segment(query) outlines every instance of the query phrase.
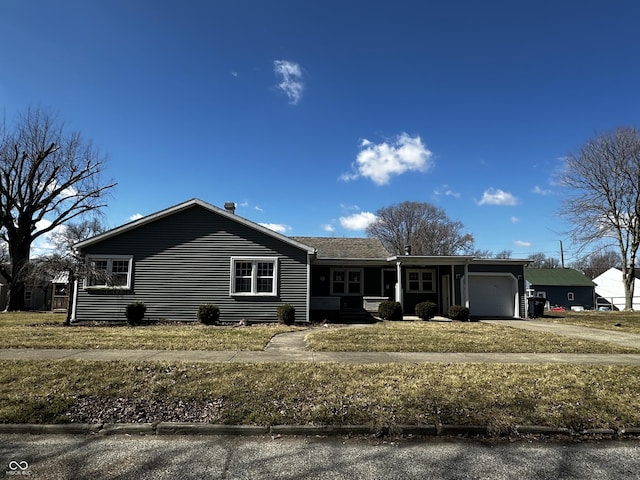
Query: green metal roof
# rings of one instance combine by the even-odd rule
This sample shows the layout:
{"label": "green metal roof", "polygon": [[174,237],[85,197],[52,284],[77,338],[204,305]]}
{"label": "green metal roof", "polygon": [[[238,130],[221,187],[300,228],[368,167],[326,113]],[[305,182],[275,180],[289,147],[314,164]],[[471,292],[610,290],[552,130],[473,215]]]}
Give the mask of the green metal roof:
{"label": "green metal roof", "polygon": [[594,286],[594,284],[590,279],[580,272],[574,269],[566,268],[526,268],[525,271],[526,280],[533,285],[560,286]]}

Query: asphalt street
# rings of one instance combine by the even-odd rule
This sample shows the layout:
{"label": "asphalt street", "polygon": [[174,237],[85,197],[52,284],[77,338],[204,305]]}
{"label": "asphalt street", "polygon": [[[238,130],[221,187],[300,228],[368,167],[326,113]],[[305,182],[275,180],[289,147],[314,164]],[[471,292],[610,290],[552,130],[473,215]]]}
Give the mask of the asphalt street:
{"label": "asphalt street", "polygon": [[0,476],[19,478],[27,475],[35,479],[115,479],[119,480],[138,479],[349,479],[489,479],[493,480],[510,479],[533,480],[584,479],[613,480],[640,478],[640,441],[636,439],[564,443],[550,440],[533,442],[504,440],[496,442],[476,442],[459,439],[389,439],[288,436],[282,437],[260,436],[196,436],[48,435],[4,434],[0,438]]}

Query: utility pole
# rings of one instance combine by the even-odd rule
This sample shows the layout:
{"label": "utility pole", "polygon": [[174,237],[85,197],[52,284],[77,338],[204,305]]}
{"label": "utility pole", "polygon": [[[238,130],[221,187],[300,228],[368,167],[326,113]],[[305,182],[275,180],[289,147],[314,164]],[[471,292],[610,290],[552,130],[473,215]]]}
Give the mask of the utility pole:
{"label": "utility pole", "polygon": [[560,240],[560,250],[561,262],[561,266],[563,269],[565,268],[564,259],[563,247],[562,240]]}

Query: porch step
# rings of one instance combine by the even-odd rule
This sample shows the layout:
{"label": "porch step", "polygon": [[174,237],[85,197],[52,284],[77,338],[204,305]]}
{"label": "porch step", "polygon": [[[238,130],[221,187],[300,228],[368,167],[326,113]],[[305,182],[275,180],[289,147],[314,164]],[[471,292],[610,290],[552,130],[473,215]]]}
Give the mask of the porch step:
{"label": "porch step", "polygon": [[374,316],[369,312],[363,309],[342,309],[339,314],[339,319],[340,323],[371,323],[375,322]]}

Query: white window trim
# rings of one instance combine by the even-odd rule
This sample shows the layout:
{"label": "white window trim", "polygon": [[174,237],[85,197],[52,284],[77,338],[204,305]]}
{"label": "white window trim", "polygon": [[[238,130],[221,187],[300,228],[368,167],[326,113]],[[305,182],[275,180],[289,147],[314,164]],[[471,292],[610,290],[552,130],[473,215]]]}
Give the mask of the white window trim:
{"label": "white window trim", "polygon": [[[133,255],[99,255],[93,254],[87,256],[86,260],[89,264],[93,261],[98,260],[107,260],[109,266],[111,266],[113,260],[127,260],[128,264],[127,281],[125,285],[108,285],[104,284],[98,285],[91,285],[86,277],[84,279],[84,290],[130,290],[131,288],[133,268]],[[112,271],[109,267],[107,271]]]}
{"label": "white window trim", "polygon": [[[364,270],[361,268],[332,268],[330,271],[330,295],[351,296],[359,296],[363,295],[364,274]],[[349,285],[348,276],[349,272],[359,272],[360,276],[360,287],[358,293],[349,293]],[[334,272],[344,272],[344,278],[345,292],[334,292]]]}
{"label": "white window trim", "polygon": [[[278,257],[243,257],[231,257],[230,262],[230,276],[229,295],[234,297],[239,296],[263,296],[272,297],[278,295],[278,285],[279,281],[278,268]],[[235,276],[235,266],[236,262],[252,262],[251,292],[235,292],[236,277]],[[256,292],[258,275],[257,274],[257,263],[271,263],[274,265],[273,276],[273,286],[271,292]]]}
{"label": "white window trim", "polygon": [[[435,269],[407,269],[405,273],[406,277],[406,289],[407,293],[436,293],[436,273]],[[409,275],[414,272],[418,272],[420,274],[419,277],[420,288],[418,290],[414,290],[410,289],[410,284]],[[432,279],[431,281],[433,288],[425,291],[422,278],[422,273],[425,273],[428,272],[432,274]]]}
{"label": "white window trim", "polygon": [[574,292],[568,292],[567,295],[567,300],[570,301],[575,301],[575,297]]}

